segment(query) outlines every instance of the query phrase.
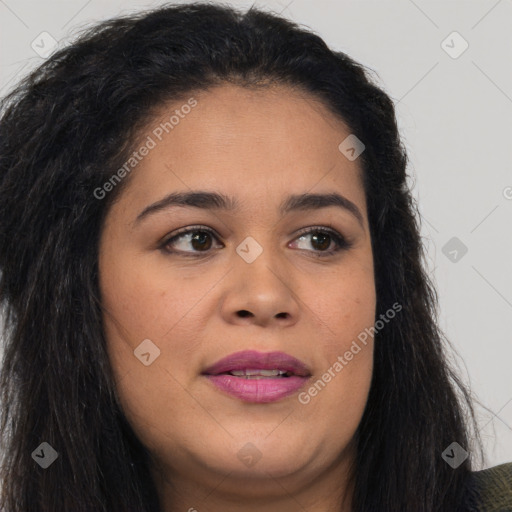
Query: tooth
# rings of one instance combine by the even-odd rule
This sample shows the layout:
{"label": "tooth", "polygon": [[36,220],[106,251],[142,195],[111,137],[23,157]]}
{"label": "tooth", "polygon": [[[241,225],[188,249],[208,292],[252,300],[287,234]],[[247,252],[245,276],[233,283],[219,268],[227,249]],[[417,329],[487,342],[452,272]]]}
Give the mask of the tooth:
{"label": "tooth", "polygon": [[276,369],[277,370],[262,370],[264,369],[256,370],[251,370],[247,369],[245,373],[250,376],[255,375],[267,376],[268,377],[272,376],[276,376],[280,374],[280,371]]}
{"label": "tooth", "polygon": [[254,380],[267,379],[274,377],[277,378],[283,378],[283,376],[282,375],[268,376],[251,376],[247,375],[242,378]]}
{"label": "tooth", "polygon": [[257,369],[249,369],[245,370],[241,370],[231,371],[230,373],[235,376],[246,377],[253,377],[257,376],[264,377],[272,377],[281,376],[287,373],[286,371],[275,369],[271,370]]}
{"label": "tooth", "polygon": [[245,379],[252,380],[258,380],[271,378],[267,376],[251,376],[247,375],[246,374]]}

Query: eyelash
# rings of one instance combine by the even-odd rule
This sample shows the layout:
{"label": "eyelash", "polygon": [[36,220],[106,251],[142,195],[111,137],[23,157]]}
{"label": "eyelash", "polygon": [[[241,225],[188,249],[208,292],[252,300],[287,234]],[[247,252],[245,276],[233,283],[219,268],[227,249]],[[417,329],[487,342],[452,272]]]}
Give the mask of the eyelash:
{"label": "eyelash", "polygon": [[[353,244],[335,230],[330,227],[324,226],[313,226],[300,231],[295,239],[305,235],[317,233],[327,234],[338,247],[327,251],[308,251],[320,258],[324,257],[331,256],[341,251],[347,250],[351,248]],[[167,249],[171,242],[174,242],[184,235],[200,232],[206,232],[219,242],[219,240],[214,231],[207,227],[198,225],[183,229],[179,231],[171,237],[164,240],[160,247],[166,254],[180,254],[186,257],[200,257],[208,254],[211,250],[201,251],[179,251]]]}

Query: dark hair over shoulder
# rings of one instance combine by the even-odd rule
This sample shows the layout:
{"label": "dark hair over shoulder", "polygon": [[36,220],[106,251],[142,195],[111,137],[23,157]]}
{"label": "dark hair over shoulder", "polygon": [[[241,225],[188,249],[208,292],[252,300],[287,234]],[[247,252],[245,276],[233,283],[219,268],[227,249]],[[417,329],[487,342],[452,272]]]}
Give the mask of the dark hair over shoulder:
{"label": "dark hair over shoulder", "polygon": [[[224,6],[196,3],[159,9],[103,22],[48,59],[3,100],[0,127],[0,297],[5,314],[5,351],[0,386],[3,405],[1,428],[3,443],[3,509],[8,512],[37,511],[116,512],[158,510],[156,492],[148,470],[149,456],[126,421],[117,402],[102,329],[97,270],[98,242],[104,217],[127,179],[101,200],[93,194],[125,160],[141,128],[161,103],[227,82],[251,87],[282,83],[308,92],[322,100],[367,147],[361,157],[374,257],[377,298],[376,319],[398,302],[403,309],[375,338],[374,371],[367,407],[356,434],[356,451],[354,511],[463,511],[463,493],[470,469],[470,458],[454,470],[442,459],[442,452],[454,441],[468,449],[475,420],[469,393],[445,360],[443,335],[437,325],[437,297],[424,267],[417,208],[406,183],[407,157],[399,136],[393,102],[371,79],[368,70],[343,53],[330,50],[320,37],[283,18],[251,8],[245,14]],[[30,455],[43,440],[57,448],[60,460],[50,471],[42,471]]]}

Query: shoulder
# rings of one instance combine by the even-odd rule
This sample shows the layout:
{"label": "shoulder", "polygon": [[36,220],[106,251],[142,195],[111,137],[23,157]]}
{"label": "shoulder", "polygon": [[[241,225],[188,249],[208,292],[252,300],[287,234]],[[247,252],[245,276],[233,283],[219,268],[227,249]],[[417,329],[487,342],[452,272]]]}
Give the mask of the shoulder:
{"label": "shoulder", "polygon": [[482,512],[508,512],[512,511],[512,463],[506,463],[491,468],[471,473],[468,482],[468,501],[473,507],[471,510]]}

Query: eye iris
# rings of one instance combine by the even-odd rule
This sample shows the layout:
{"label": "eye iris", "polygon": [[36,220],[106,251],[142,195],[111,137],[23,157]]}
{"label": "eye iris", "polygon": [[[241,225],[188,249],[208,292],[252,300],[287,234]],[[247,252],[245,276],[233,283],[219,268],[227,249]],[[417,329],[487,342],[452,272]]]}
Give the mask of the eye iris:
{"label": "eye iris", "polygon": [[312,243],[313,245],[317,243],[320,239],[320,247],[316,247],[322,250],[328,249],[328,248],[330,244],[330,237],[328,234],[324,234],[314,233],[316,234],[312,234]]}
{"label": "eye iris", "polygon": [[[191,243],[195,250],[206,250],[210,248],[211,246],[211,239],[209,233],[204,232],[202,231],[198,231],[192,236]],[[205,247],[201,245],[205,243],[205,241],[209,241],[209,242],[206,247]],[[195,243],[199,241],[199,246]]]}

